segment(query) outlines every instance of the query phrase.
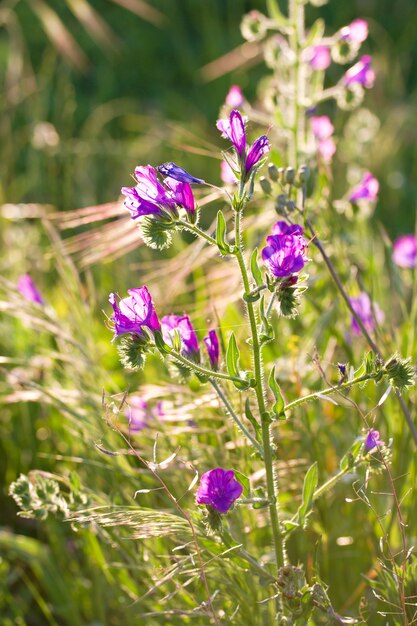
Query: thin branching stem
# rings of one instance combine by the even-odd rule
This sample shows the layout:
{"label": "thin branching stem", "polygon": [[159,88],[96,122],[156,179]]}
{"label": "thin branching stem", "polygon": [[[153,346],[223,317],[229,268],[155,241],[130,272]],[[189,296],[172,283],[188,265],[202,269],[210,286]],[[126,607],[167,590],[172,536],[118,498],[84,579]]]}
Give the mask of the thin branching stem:
{"label": "thin branching stem", "polygon": [[205,240],[212,245],[217,246],[216,240],[203,230],[197,226],[179,219],[176,223],[184,229]]}
{"label": "thin branching stem", "polygon": [[289,410],[305,402],[321,398],[322,396],[326,396],[339,391],[343,389],[348,389],[354,385],[362,383],[372,379],[375,377],[373,374],[368,374],[353,379],[335,386],[327,388],[321,391],[314,392],[305,396],[303,396],[291,402],[284,407],[284,411]]}

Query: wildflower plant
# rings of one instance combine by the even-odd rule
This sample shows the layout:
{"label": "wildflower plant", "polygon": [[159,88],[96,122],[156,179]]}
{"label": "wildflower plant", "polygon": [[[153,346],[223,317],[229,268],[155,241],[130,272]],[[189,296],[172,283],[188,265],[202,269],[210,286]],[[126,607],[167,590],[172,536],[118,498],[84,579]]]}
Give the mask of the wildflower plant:
{"label": "wildflower plant", "polygon": [[[69,522],[107,527],[124,523],[134,530],[134,538],[164,537],[172,531],[181,541],[175,550],[192,554],[174,573],[192,566],[190,581],[196,585],[196,616],[212,624],[247,623],[238,606],[232,610],[235,590],[214,571],[213,562],[230,559],[230,581],[237,572],[245,584],[255,588],[257,612],[250,624],[352,624],[331,606],[331,580],[322,581],[318,561],[306,572],[291,544],[295,536],[307,538],[322,497],[350,477],[358,499],[372,507],[367,488],[372,475],[384,470],[389,478],[399,528],[402,561],[392,549],[383,573],[390,585],[387,597],[398,604],[401,615],[407,620],[405,582],[410,570],[399,501],[390,471],[390,443],[376,420],[379,408],[390,394],[395,395],[409,433],[417,445],[417,431],[402,394],[415,384],[415,367],[410,358],[386,355],[380,344],[379,331],[386,319],[371,292],[371,285],[361,287],[359,296],[334,265],[326,244],[314,224],[328,210],[327,240],[331,238],[334,218],[331,202],[331,167],[338,150],[335,124],[324,107],[330,101],[345,114],[358,107],[376,79],[371,56],[360,52],[369,32],[365,20],[358,19],[329,36],[319,18],[310,30],[305,31],[305,0],[290,0],[288,16],[283,15],[276,0],[268,0],[269,16],[253,11],[242,20],[242,36],[261,45],[271,72],[262,87],[260,107],[251,107],[236,85],[229,93],[216,125],[222,145],[223,188],[174,162],[136,165],[133,186],[121,188],[126,210],[155,256],[185,230],[211,249],[218,264],[233,264],[239,277],[238,310],[244,331],[234,331],[221,319],[201,330],[183,304],[174,311],[163,311],[153,286],[133,277],[127,296],[119,295],[116,284],[108,299],[111,306],[107,321],[123,365],[132,373],[144,369],[147,355],[159,357],[175,380],[192,389],[208,389],[234,424],[234,437],[221,444],[234,454],[215,464],[200,451],[199,458],[179,459],[177,450],[160,463],[156,442],[148,448],[145,433],[168,423],[159,403],[152,410],[147,400],[134,395],[112,413],[124,415],[127,428],[117,428],[106,405],[106,422],[120,434],[126,449],[123,454],[97,446],[107,456],[131,455],[158,486],[138,488],[134,499],[158,490],[153,511],[139,505],[128,512],[96,507],[74,511],[73,499],[62,500],[56,487],[43,508],[36,489],[22,477],[10,492],[26,512],[61,510]],[[324,274],[337,299],[348,351],[355,358],[352,341],[370,349],[361,362],[334,364],[340,380],[304,395],[303,372],[297,372],[298,392],[295,399],[279,366],[286,338],[309,331],[302,315],[308,297],[320,308],[313,294]],[[360,417],[356,435],[337,462],[338,467],[328,477],[320,475],[319,458],[327,450],[316,450],[317,457],[298,477],[293,495],[283,494],[277,464],[293,452],[282,448],[281,431],[289,426],[297,430],[298,408],[325,400],[346,402]],[[377,179],[365,168],[346,188],[338,206],[360,209],[363,202],[371,213],[380,191]],[[214,188],[222,204],[213,229],[209,232],[201,226],[197,194]],[[181,495],[163,472],[176,457],[180,465],[195,470],[194,478]],[[415,237],[407,236],[394,244],[393,261],[401,268],[415,268]],[[371,382],[384,388],[376,407],[367,410],[350,398],[351,389],[362,389]],[[334,63],[344,65],[335,84],[327,86],[326,70]],[[249,218],[263,214],[252,246]],[[249,538],[261,528],[265,531],[259,544]],[[323,380],[327,381],[318,356],[314,361]],[[243,473],[243,459],[250,470],[250,477]],[[373,585],[382,594],[383,579]],[[338,220],[348,219],[342,210]],[[198,409],[209,412],[209,404]]]}

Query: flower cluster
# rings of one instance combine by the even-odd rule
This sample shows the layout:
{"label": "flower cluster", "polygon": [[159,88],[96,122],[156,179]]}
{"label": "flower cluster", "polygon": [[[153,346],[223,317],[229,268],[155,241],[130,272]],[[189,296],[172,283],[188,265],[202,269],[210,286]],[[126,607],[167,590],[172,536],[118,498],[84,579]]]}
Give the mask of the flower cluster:
{"label": "flower cluster", "polygon": [[277,278],[281,278],[288,277],[300,271],[309,259],[306,254],[307,242],[304,237],[302,227],[296,224],[290,225],[283,221],[277,221],[272,228],[272,233],[266,239],[268,245],[262,250],[262,258],[272,275]]}
{"label": "flower cluster", "polygon": [[245,180],[254,168],[261,160],[263,156],[269,152],[270,148],[270,144],[266,135],[260,136],[251,146],[247,146],[247,138],[246,134],[245,123],[242,116],[238,110],[233,109],[230,114],[229,119],[221,119],[217,121],[217,128],[221,131],[223,137],[228,139],[232,144],[235,149],[237,155],[239,166],[243,180]]}

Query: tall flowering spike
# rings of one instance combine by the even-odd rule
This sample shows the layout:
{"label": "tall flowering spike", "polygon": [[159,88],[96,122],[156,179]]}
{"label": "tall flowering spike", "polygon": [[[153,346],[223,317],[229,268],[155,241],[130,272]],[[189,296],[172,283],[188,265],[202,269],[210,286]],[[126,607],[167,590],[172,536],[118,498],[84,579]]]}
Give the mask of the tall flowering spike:
{"label": "tall flowering spike", "polygon": [[114,292],[110,294],[109,299],[114,311],[113,316],[110,318],[114,324],[115,337],[121,335],[128,333],[135,333],[142,335],[142,327],[146,326],[153,332],[160,329],[160,324],[152,302],[151,296],[146,286],[141,287],[128,290],[129,297],[120,300],[118,305]]}
{"label": "tall flowering spike", "polygon": [[[376,303],[372,304],[370,299],[367,293],[363,292],[356,298],[350,298],[350,302],[355,312],[368,332],[372,332],[375,327],[375,323],[382,323],[385,317],[383,312]],[[352,315],[351,325],[352,333],[357,336],[361,335],[361,330],[355,318]]]}
{"label": "tall flowering spike", "polygon": [[182,183],[195,184],[205,184],[205,181],[203,179],[197,178],[188,173],[185,169],[179,166],[172,162],[167,162],[157,167],[157,169],[162,175],[170,178]]}
{"label": "tall flowering spike", "polygon": [[310,48],[308,52],[308,60],[311,67],[315,70],[326,70],[330,66],[331,62],[331,56],[329,47],[321,45],[317,45]]}
{"label": "tall flowering spike", "polygon": [[240,156],[242,157],[246,148],[246,134],[244,121],[239,111],[234,109],[230,112],[229,120],[225,119],[218,120],[216,125],[222,134],[222,136],[228,139],[232,144]]}
{"label": "tall flowering spike", "polygon": [[247,157],[245,161],[245,169],[246,173],[249,173],[253,166],[257,164],[265,154],[267,154],[270,150],[270,143],[267,136],[263,135],[256,140],[251,147]]}
{"label": "tall flowering spike", "polygon": [[262,259],[272,274],[278,278],[288,277],[292,274],[300,271],[308,260],[306,254],[307,242],[303,236],[303,231],[302,227],[296,224],[290,225],[283,221],[277,221],[273,227],[273,234],[267,237],[266,241],[268,245],[262,250]]}
{"label": "tall flowering spike", "polygon": [[377,179],[369,172],[365,172],[362,177],[362,179],[358,185],[352,189],[349,195],[349,200],[352,202],[356,202],[360,200],[366,200],[370,202],[373,202],[377,200],[379,189],[379,183]]}
{"label": "tall flowering spike", "polygon": [[225,100],[227,106],[235,109],[241,107],[244,102],[244,97],[241,88],[237,85],[232,85],[229,90]]}
{"label": "tall flowering spike", "polygon": [[369,55],[363,55],[358,62],[347,71],[343,77],[343,81],[346,86],[350,86],[356,83],[361,85],[366,88],[372,88],[375,80],[375,73],[371,66],[372,62],[372,57]]}
{"label": "tall flowering spike", "polygon": [[402,268],[413,268],[417,267],[417,239],[415,235],[410,234],[404,235],[396,239],[393,245],[393,253],[392,257],[395,264]]}
{"label": "tall flowering spike", "polygon": [[196,500],[197,504],[203,504],[207,505],[219,513],[226,514],[235,501],[241,496],[243,489],[242,485],[235,479],[233,470],[225,470],[221,468],[217,468],[205,472],[201,477],[199,486],[196,495]]}
{"label": "tall flowering spike", "polygon": [[348,25],[340,30],[340,35],[341,39],[348,41],[355,44],[361,44],[367,39],[368,35],[368,24],[365,20],[358,18]]}
{"label": "tall flowering spike", "polygon": [[17,285],[18,290],[23,296],[26,300],[37,303],[42,305],[44,304],[44,300],[40,292],[37,287],[32,278],[29,274],[24,274],[19,277]]}
{"label": "tall flowering spike", "polygon": [[195,211],[195,202],[193,192],[190,184],[186,182],[182,182],[170,177],[165,178],[165,183],[169,189],[173,192],[173,194],[176,204],[184,208],[190,215],[194,215]]}
{"label": "tall flowering spike", "polygon": [[214,370],[218,370],[219,360],[219,343],[216,331],[214,330],[210,330],[208,336],[204,337],[204,342],[206,346],[211,365]]}
{"label": "tall flowering spike", "polygon": [[172,335],[173,331],[178,331],[181,341],[181,348],[186,355],[193,357],[197,355],[199,351],[198,340],[196,333],[187,314],[186,315],[180,316],[172,314],[171,315],[163,317],[161,321],[161,327],[164,340],[168,345],[172,345]]}
{"label": "tall flowering spike", "polygon": [[365,441],[365,448],[366,452],[369,452],[378,446],[385,446],[384,442],[380,439],[380,435],[379,431],[374,429],[370,429],[367,434]]}

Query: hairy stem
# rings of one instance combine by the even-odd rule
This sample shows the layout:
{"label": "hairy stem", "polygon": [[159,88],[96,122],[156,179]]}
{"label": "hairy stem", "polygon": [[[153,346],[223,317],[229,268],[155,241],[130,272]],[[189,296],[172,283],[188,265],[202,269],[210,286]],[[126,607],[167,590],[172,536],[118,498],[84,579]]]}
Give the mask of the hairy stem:
{"label": "hairy stem", "polygon": [[205,240],[212,245],[217,246],[216,240],[203,230],[197,226],[189,223],[179,219],[176,223],[184,229]]}
{"label": "hairy stem", "polygon": [[321,396],[326,396],[339,391],[343,389],[348,389],[352,386],[366,381],[374,378],[374,374],[369,374],[358,377],[344,383],[331,387],[325,389],[321,391],[314,392],[308,395],[299,398],[291,402],[284,407],[284,411],[291,409],[305,402],[316,399],[320,399]]}
{"label": "hairy stem", "polygon": [[[282,567],[285,563],[285,553],[278,511],[277,486],[273,468],[273,455],[271,443],[270,425],[266,410],[263,386],[263,372],[260,345],[255,310],[252,302],[245,302],[248,314],[251,329],[252,341],[252,350],[254,370],[254,375],[256,382],[255,390],[261,423],[262,433],[263,456],[266,474],[267,490],[269,503],[269,509],[277,567]],[[247,269],[242,249],[241,224],[241,211],[237,211],[235,218],[235,239],[236,255],[242,278],[245,293],[249,293],[250,287]]]}
{"label": "hairy stem", "polygon": [[247,381],[241,378],[231,376],[225,373],[207,369],[188,359],[179,353],[172,350],[169,353],[169,355],[180,363],[184,365],[189,369],[206,377],[211,381],[214,379],[228,380],[229,381],[247,384]]}

